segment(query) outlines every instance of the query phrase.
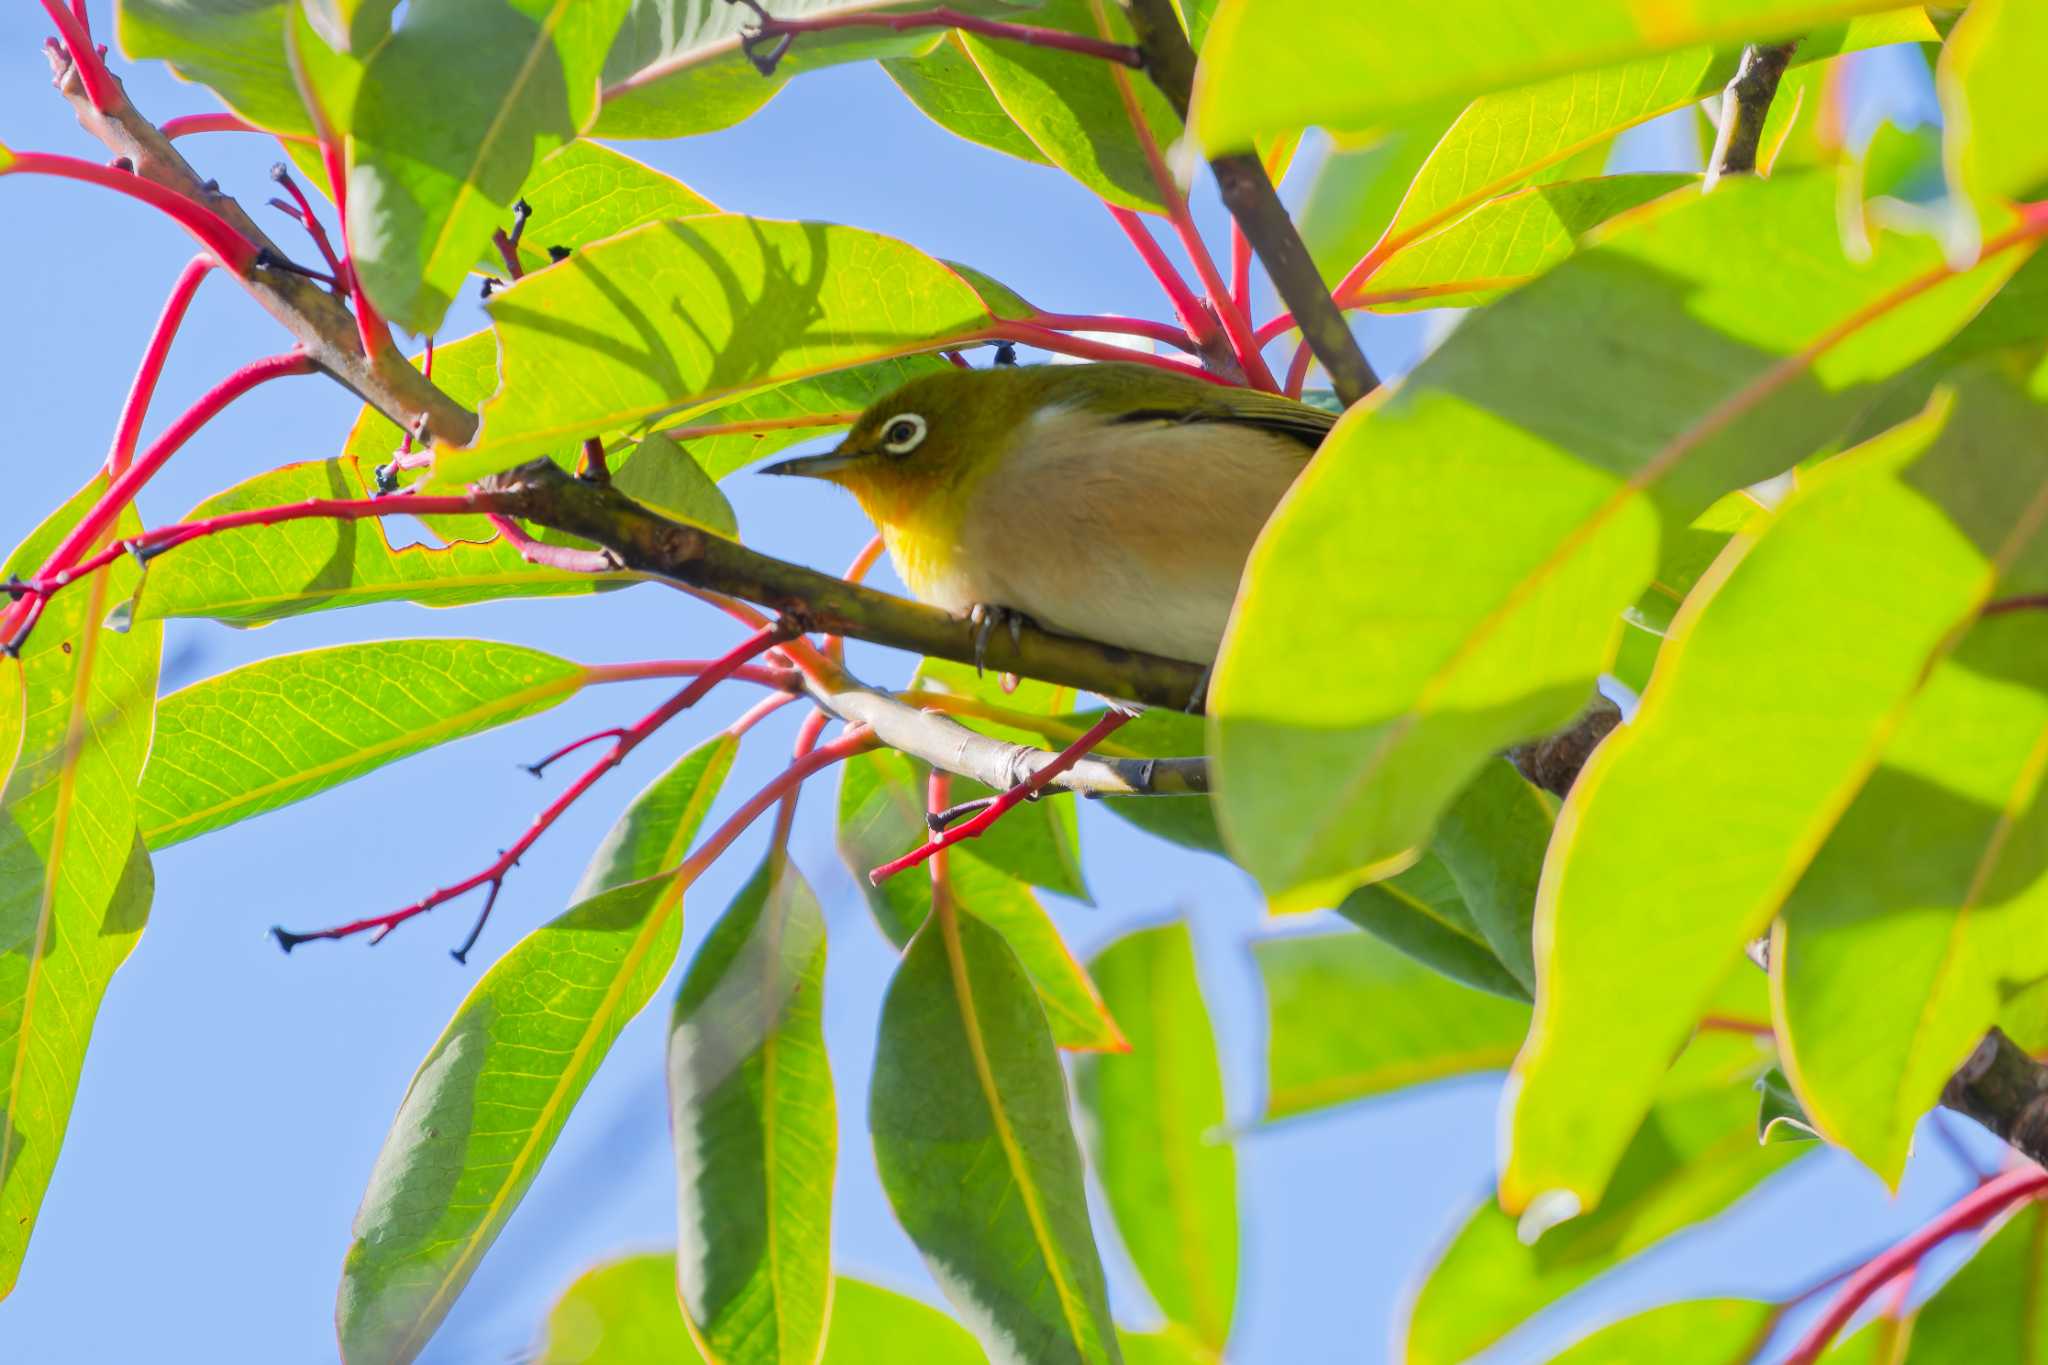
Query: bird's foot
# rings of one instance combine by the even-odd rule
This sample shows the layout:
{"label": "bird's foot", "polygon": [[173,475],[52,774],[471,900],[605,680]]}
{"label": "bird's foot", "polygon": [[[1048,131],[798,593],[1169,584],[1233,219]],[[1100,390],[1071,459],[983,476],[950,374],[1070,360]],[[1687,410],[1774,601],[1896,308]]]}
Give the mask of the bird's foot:
{"label": "bird's foot", "polygon": [[1188,714],[1199,715],[1205,713],[1207,698],[1214,672],[1214,663],[1205,668],[1197,681],[1183,710]]}
{"label": "bird's foot", "polygon": [[976,603],[969,609],[968,618],[976,627],[974,658],[977,676],[984,672],[986,646],[998,624],[1006,626],[1013,646],[1020,646],[1022,630],[1029,618],[1017,610],[990,603]]}

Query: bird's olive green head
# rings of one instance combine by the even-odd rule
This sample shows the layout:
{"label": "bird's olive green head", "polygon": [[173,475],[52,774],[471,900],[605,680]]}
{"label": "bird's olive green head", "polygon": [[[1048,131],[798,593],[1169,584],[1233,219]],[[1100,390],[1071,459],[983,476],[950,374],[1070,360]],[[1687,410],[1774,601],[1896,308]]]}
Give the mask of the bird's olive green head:
{"label": "bird's olive green head", "polygon": [[955,369],[916,378],[875,403],[862,414],[836,449],[825,454],[797,457],[766,466],[762,472],[827,479],[849,489],[870,506],[914,501],[959,482],[974,469],[996,459],[1022,413],[1013,411],[1015,396],[995,371]]}

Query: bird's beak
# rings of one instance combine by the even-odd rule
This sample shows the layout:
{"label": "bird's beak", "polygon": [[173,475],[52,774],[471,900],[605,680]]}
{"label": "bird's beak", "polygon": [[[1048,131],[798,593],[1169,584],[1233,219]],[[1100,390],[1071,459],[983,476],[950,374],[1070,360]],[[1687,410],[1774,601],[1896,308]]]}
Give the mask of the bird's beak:
{"label": "bird's beak", "polygon": [[765,466],[758,472],[771,475],[783,475],[830,479],[855,465],[860,459],[859,454],[842,449],[829,452],[787,459]]}

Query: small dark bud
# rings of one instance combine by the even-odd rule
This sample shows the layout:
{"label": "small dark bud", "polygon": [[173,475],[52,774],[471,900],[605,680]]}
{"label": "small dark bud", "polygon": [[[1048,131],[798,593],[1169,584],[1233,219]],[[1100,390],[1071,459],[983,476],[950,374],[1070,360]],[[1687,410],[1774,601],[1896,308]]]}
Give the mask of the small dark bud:
{"label": "small dark bud", "polygon": [[480,298],[487,301],[495,290],[504,287],[504,281],[494,276],[484,276],[480,288]]}
{"label": "small dark bud", "polygon": [[268,172],[271,179],[278,184],[282,185],[288,182],[290,178],[289,170],[285,162],[280,161],[272,164]]}
{"label": "small dark bud", "polygon": [[218,179],[209,179],[202,184],[202,190],[209,195],[218,195],[221,191]]}
{"label": "small dark bud", "polygon": [[387,496],[399,491],[398,474],[395,461],[375,467],[373,473],[375,493],[379,496]]}
{"label": "small dark bud", "polygon": [[568,258],[572,253],[572,249],[566,246],[556,245],[550,245],[547,250],[551,263],[557,263]]}
{"label": "small dark bud", "polygon": [[124,172],[134,173],[134,163],[128,156],[122,155],[112,159],[110,166],[114,169]]}
{"label": "small dark bud", "polygon": [[1015,344],[1007,341],[996,342],[994,364],[998,366],[1016,366],[1018,362]]}
{"label": "small dark bud", "polygon": [[288,955],[296,946],[308,940],[313,935],[294,933],[279,926],[273,926],[270,931],[282,950]]}

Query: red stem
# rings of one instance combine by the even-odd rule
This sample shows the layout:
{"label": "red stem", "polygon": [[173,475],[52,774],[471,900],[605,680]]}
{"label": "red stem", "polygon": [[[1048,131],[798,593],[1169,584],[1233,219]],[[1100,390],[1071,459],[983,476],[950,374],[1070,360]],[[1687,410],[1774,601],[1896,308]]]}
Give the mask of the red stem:
{"label": "red stem", "polygon": [[[1162,193],[1166,199],[1169,218],[1193,263],[1241,367],[1252,384],[1269,392],[1278,392],[1279,386],[1264,360],[1253,330],[1244,314],[1238,309],[1212,257],[1194,225],[1185,199],[1167,176],[1162,163],[1159,169]],[[1148,137],[1145,146],[1152,151]]]}
{"label": "red stem", "polygon": [[[878,534],[871,538],[856,555],[842,575],[843,580],[850,583],[857,583],[863,580],[885,550],[884,538]],[[844,643],[841,637],[834,635],[825,635],[820,643],[823,653],[837,663],[844,663]]]}
{"label": "red stem", "polygon": [[757,702],[726,728],[726,734],[734,738],[741,737],[761,721],[783,707],[799,699],[801,692],[791,691],[762,699]]}
{"label": "red stem", "polygon": [[479,887],[490,886],[481,915],[466,941],[451,953],[461,963],[483,929],[503,880],[528,849],[593,785],[657,730],[755,657],[782,642],[788,632],[777,625],[757,632],[720,658],[712,661],[691,683],[617,736],[611,748],[535,817],[525,832],[486,868],[401,909],[327,929],[301,933],[274,927],[272,932],[286,953],[307,940],[339,939],[371,931],[374,945],[402,923]]}
{"label": "red stem", "polygon": [[1288,368],[1284,391],[1288,397],[1299,399],[1305,385],[1313,353],[1307,342],[1303,341],[1297,345]]}
{"label": "red stem", "polygon": [[[815,749],[824,730],[833,718],[822,709],[814,709],[801,724],[793,743],[793,760],[800,761]],[[771,846],[786,850],[801,786],[792,787],[781,800],[771,838]]]}
{"label": "red stem", "polygon": [[67,156],[32,152],[0,152],[0,175],[17,172],[48,174],[108,188],[158,209],[187,230],[237,276],[246,276],[254,270],[259,249],[224,219],[196,201],[134,173]]}
{"label": "red stem", "polygon": [[271,135],[287,141],[310,143],[315,140],[303,134],[277,132],[262,128],[232,113],[216,112],[175,116],[161,123],[159,130],[166,138],[174,140],[182,136],[207,133],[250,133]]}
{"label": "red stem", "polygon": [[746,802],[677,868],[676,876],[687,886],[708,867],[769,807],[813,774],[848,757],[874,747],[876,740],[865,727],[852,727],[838,738],[813,750],[793,763]]}
{"label": "red stem", "polygon": [[353,254],[347,217],[346,172],[340,145],[332,134],[324,131],[318,143],[323,167],[329,183],[330,197],[335,205],[343,242],[345,276],[364,354],[374,360],[382,348],[390,344],[389,329],[368,298],[353,264]]}
{"label": "red stem", "polygon": [[[928,859],[932,886],[934,913],[950,913],[952,892],[946,853],[943,847],[934,850]],[[944,812],[950,806],[951,775],[944,770],[933,767],[928,778],[927,812],[934,814]]]}
{"label": "red stem", "polygon": [[1134,335],[1144,337],[1191,353],[1195,350],[1184,331],[1169,324],[1114,315],[1065,314],[1036,312],[1028,321],[1035,325],[1063,332],[1088,331]]}
{"label": "red stem", "polygon": [[988,339],[1005,340],[1092,360],[1141,363],[1202,379],[1220,386],[1235,387],[1230,381],[1197,365],[1169,357],[1149,354],[1056,331],[1027,322],[1000,321],[982,335]]}
{"label": "red stem", "polygon": [[1990,602],[1981,609],[1980,616],[1988,617],[2025,610],[2048,610],[2048,592],[2010,597]]}
{"label": "red stem", "polygon": [[1165,293],[1188,339],[1197,347],[1216,333],[1215,321],[1170,261],[1144,221],[1133,211],[1116,205],[1104,205],[1130,241]]}
{"label": "red stem", "polygon": [[216,263],[211,255],[202,254],[193,258],[179,273],[150,338],[118,420],[116,432],[104,467],[109,477],[117,477],[126,471],[132,460],[142,422],[157,385],[171,345],[199,285]]}
{"label": "red stem", "polygon": [[119,106],[120,96],[91,37],[81,3],[76,9],[68,8],[57,0],[43,0],[43,7],[57,28],[90,103],[97,112],[104,113]]}
{"label": "red stem", "polygon": [[515,522],[502,514],[491,513],[486,515],[490,523],[518,552],[526,562],[567,572],[591,574],[611,572],[620,567],[607,551],[549,544],[532,538]]}
{"label": "red stem", "polygon": [[[312,373],[316,367],[307,356],[293,351],[247,364],[210,389],[155,440],[139,459],[112,481],[107,490],[43,562],[35,578],[45,580],[72,566],[102,535],[141,489],[185,442],[237,398],[265,382],[288,375]],[[40,605],[25,611],[17,607],[0,626],[9,649],[19,649],[31,615],[40,615]]]}
{"label": "red stem", "polygon": [[1251,255],[1248,238],[1241,226],[1233,216],[1230,236],[1231,300],[1242,315],[1249,315],[1251,304]]}
{"label": "red stem", "polygon": [[984,809],[969,819],[935,836],[922,846],[869,872],[870,884],[878,885],[897,873],[921,863],[954,844],[979,836],[1010,810],[1035,794],[1075,764],[1105,738],[1133,718],[1127,713],[1112,709],[1052,760],[1023,782],[1000,794]]}
{"label": "red stem", "polygon": [[1910,1236],[1870,1260],[1851,1275],[1821,1318],[1813,1325],[1784,1360],[1784,1365],[1812,1365],[1868,1298],[1900,1272],[1918,1264],[1921,1258],[1949,1236],[1979,1226],[2005,1209],[2048,1188],[2048,1171],[2029,1165],[1997,1176],[1949,1207]]}
{"label": "red stem", "polygon": [[285,189],[298,209],[301,222],[337,282],[350,278],[350,273],[336,253],[308,198],[282,162],[272,168],[272,178]]}

